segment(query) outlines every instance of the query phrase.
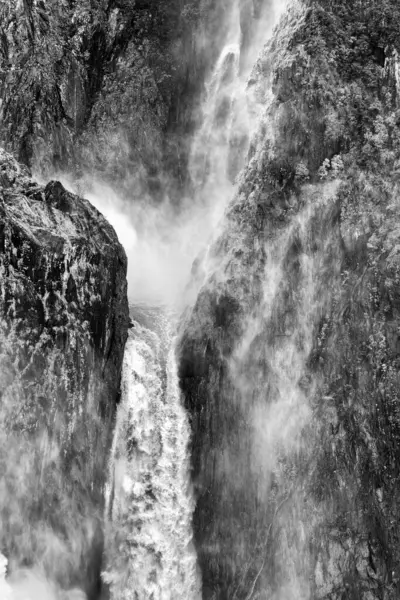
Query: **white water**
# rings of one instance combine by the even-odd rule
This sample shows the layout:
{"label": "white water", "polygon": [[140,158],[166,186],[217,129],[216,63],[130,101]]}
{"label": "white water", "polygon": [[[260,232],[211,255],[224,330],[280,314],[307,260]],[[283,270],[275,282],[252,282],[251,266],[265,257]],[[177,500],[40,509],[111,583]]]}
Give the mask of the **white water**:
{"label": "white water", "polygon": [[[230,13],[226,17],[228,24],[224,46],[216,62],[206,86],[201,112],[202,124],[193,139],[189,163],[189,171],[195,187],[195,203],[218,206],[220,217],[234,192],[234,179],[244,162],[244,155],[247,149],[246,136],[248,132],[248,125],[246,101],[246,77],[240,74],[240,46],[241,38],[239,1],[233,0]],[[235,151],[240,141],[243,145],[242,160],[235,157]]]}
{"label": "white water", "polygon": [[112,459],[112,484],[109,491],[108,507],[110,523],[110,535],[107,550],[111,567],[104,577],[111,585],[111,598],[118,600],[132,599],[175,600],[200,599],[200,586],[192,540],[191,522],[194,503],[189,481],[189,457],[188,447],[190,432],[188,420],[181,401],[174,354],[174,318],[162,309],[140,311],[151,324],[151,329],[136,321],[127,344],[124,360],[121,405],[118,412]]}

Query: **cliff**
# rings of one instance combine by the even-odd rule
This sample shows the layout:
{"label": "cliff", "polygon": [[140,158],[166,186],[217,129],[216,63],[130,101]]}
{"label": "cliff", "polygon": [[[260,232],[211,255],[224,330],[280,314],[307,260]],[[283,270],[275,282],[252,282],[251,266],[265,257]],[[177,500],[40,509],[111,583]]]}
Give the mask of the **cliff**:
{"label": "cliff", "polygon": [[59,3],[10,0],[0,6],[0,144],[35,171],[47,174],[67,170],[79,179],[88,172],[129,190],[130,196],[148,193],[154,196],[164,193],[166,186],[181,187],[186,179],[186,166],[189,138],[196,121],[194,108],[203,83],[205,73],[218,47],[219,33],[228,1],[202,0],[167,1],[147,0],[128,2],[121,0],[88,0]]}
{"label": "cliff", "polygon": [[90,203],[69,193],[55,180],[43,188],[32,180],[26,167],[21,166],[7,153],[0,151],[0,358],[1,365],[0,488],[1,507],[0,547],[9,560],[11,574],[21,568],[37,569],[65,589],[80,587],[91,598],[98,598],[103,547],[103,518],[105,486],[113,420],[118,399],[123,354],[129,321],[126,276],[127,263],[125,254],[113,229]]}
{"label": "cliff", "polygon": [[201,287],[196,301],[183,320],[179,351],[181,385],[192,421],[192,467],[197,496],[194,527],[203,579],[203,599],[249,600],[253,598],[392,599],[399,597],[399,443],[400,422],[398,388],[399,342],[399,235],[398,170],[400,155],[398,64],[400,12],[396,2],[349,2],[316,0],[292,3],[258,61],[248,84],[249,99],[261,114],[260,127],[251,145],[247,166],[239,178],[238,191],[225,216],[222,232],[196,268]]}

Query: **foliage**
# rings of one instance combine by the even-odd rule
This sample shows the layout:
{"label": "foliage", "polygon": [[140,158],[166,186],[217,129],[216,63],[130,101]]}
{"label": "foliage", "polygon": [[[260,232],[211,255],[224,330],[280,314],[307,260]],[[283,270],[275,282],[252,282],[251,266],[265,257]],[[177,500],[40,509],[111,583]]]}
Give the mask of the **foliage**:
{"label": "foliage", "polygon": [[306,0],[302,3],[293,5],[279,26],[274,40],[267,49],[263,60],[270,63],[276,101],[270,110],[274,115],[279,143],[275,145],[274,152],[283,153],[295,164],[300,158],[309,170],[311,179],[336,175],[342,170],[340,164],[333,167],[326,162],[339,155],[344,164],[379,171],[384,169],[389,177],[400,156],[400,140],[398,100],[400,91],[397,75],[400,45],[400,13],[397,1],[388,0],[381,5],[373,0],[367,0],[361,3],[350,3],[339,0]]}

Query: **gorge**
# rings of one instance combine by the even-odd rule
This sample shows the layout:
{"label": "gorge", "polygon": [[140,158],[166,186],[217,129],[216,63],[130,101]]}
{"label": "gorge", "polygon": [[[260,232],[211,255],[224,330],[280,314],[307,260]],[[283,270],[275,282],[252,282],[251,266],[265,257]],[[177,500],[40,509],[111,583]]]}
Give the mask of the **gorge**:
{"label": "gorge", "polygon": [[400,130],[400,8],[395,0],[287,0],[67,1],[12,0],[0,4],[0,177],[0,599],[23,600],[397,600],[400,593],[399,521],[400,407],[399,400],[400,314],[400,204],[399,200]]}

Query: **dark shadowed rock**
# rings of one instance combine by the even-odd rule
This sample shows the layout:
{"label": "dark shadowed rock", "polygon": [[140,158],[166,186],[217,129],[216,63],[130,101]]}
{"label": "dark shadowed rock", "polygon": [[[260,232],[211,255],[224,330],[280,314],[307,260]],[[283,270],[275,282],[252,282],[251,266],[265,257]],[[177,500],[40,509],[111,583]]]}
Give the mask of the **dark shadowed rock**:
{"label": "dark shadowed rock", "polygon": [[20,567],[41,567],[49,578],[65,588],[79,586],[93,599],[98,595],[103,544],[102,523],[107,473],[107,459],[119,386],[123,354],[129,323],[126,274],[127,259],[114,231],[101,214],[88,202],[66,191],[59,182],[50,182],[44,189],[32,181],[26,168],[19,165],[10,155],[0,150],[0,360],[2,367],[0,378],[1,413],[0,442],[1,503],[0,548],[9,559],[11,572]]}

